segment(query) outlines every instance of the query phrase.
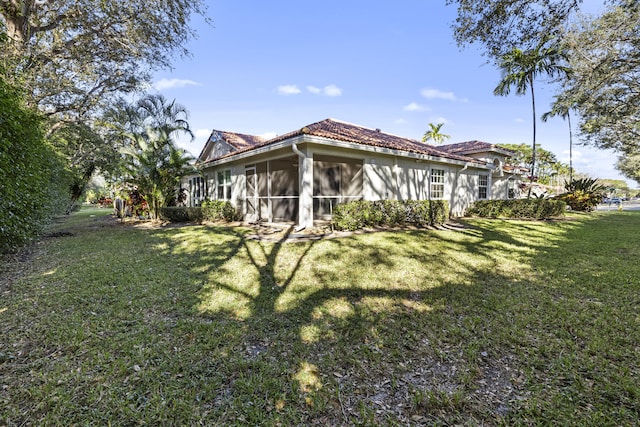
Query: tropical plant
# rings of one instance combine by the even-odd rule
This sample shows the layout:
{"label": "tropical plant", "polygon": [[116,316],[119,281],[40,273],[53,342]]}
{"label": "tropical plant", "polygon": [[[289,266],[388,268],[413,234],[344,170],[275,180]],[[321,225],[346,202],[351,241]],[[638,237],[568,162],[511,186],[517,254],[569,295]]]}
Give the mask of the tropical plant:
{"label": "tropical plant", "polygon": [[442,144],[445,140],[450,138],[450,135],[439,132],[444,125],[444,123],[434,124],[429,122],[429,129],[424,134],[422,138],[422,142],[426,142],[432,140],[437,144]]}
{"label": "tropical plant", "polygon": [[132,145],[121,148],[121,152],[125,157],[126,161],[125,165],[128,176],[128,181],[136,185],[139,191],[147,198],[153,218],[157,218],[159,209],[165,206],[175,197],[180,178],[188,173],[196,173],[190,162],[194,159],[183,150],[176,147],[171,138],[164,129],[153,129],[149,128],[143,133],[127,135]]}
{"label": "tropical plant", "polygon": [[169,102],[162,94],[149,94],[138,101],[135,106],[135,110],[139,119],[141,126],[154,128],[163,130],[170,135],[177,132],[182,132],[194,139],[194,135],[190,128],[188,121],[189,117],[189,111],[181,104],[177,103],[175,99]]}
{"label": "tropical plant", "polygon": [[562,200],[573,210],[580,211],[592,211],[602,200],[606,187],[600,183],[598,179],[590,178],[581,178],[565,183],[565,188],[566,192],[558,196],[557,199]]}
{"label": "tropical plant", "polygon": [[[515,48],[503,55],[499,64],[503,75],[502,79],[494,91],[495,95],[504,96],[509,95],[513,86],[517,95],[524,95],[529,89],[531,93],[533,126],[532,155],[530,182],[534,181],[536,161],[536,116],[534,82],[541,75],[552,77],[559,75],[567,75],[571,72],[568,67],[561,64],[566,61],[566,56],[562,47],[556,44],[548,45],[546,40],[532,49],[525,51]],[[528,197],[531,197],[531,185],[528,192]]]}

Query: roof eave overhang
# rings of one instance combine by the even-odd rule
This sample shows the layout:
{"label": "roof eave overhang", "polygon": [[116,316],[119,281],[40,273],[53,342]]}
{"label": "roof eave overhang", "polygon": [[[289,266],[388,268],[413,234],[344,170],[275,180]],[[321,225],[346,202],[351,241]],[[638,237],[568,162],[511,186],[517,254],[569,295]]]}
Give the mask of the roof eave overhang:
{"label": "roof eave overhang", "polygon": [[495,166],[488,164],[472,160],[467,161],[407,151],[338,140],[329,138],[311,135],[298,135],[291,138],[251,150],[229,155],[222,158],[199,164],[198,167],[208,167],[221,165],[244,159],[269,152],[275,150],[305,143],[363,151],[371,153],[388,155],[423,161],[427,161],[492,170]]}

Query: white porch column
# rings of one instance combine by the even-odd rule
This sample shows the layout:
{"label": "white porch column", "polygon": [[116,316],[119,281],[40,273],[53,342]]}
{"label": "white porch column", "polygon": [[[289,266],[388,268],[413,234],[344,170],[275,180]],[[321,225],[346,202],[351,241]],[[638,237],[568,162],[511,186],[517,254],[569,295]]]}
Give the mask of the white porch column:
{"label": "white porch column", "polygon": [[295,144],[292,147],[294,152],[299,155],[299,166],[298,170],[299,186],[299,209],[298,228],[300,229],[309,227],[309,228],[313,227],[313,154],[306,149],[302,151],[299,150]]}

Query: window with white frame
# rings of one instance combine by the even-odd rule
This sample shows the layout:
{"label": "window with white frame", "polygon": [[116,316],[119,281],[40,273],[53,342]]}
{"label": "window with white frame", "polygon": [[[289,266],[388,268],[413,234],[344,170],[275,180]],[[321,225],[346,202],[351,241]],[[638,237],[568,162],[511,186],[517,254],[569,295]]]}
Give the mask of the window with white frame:
{"label": "window with white frame", "polygon": [[433,199],[440,199],[444,198],[445,171],[441,169],[431,169],[430,188],[430,197]]}
{"label": "window with white frame", "polygon": [[231,200],[231,173],[230,169],[222,171],[217,172],[217,200]]}
{"label": "window with white frame", "polygon": [[191,206],[200,206],[203,200],[205,200],[207,196],[207,176],[203,177],[199,176],[193,178],[189,180],[189,192],[191,195]]}
{"label": "window with white frame", "polygon": [[478,184],[478,198],[481,199],[487,199],[488,195],[488,176],[486,175],[479,175]]}

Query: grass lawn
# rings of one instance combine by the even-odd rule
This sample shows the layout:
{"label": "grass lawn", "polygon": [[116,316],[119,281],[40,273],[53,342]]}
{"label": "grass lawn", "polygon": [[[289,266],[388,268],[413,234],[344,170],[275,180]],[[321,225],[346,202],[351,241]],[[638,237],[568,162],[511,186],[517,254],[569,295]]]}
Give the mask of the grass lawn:
{"label": "grass lawn", "polygon": [[251,240],[248,228],[207,226],[153,227],[122,224],[109,218],[107,210],[85,209],[54,225],[50,235],[19,254],[0,259],[0,425],[510,425],[635,426],[640,416],[640,212],[607,212],[571,216],[560,222],[465,220],[462,230],[405,230],[299,242]]}

